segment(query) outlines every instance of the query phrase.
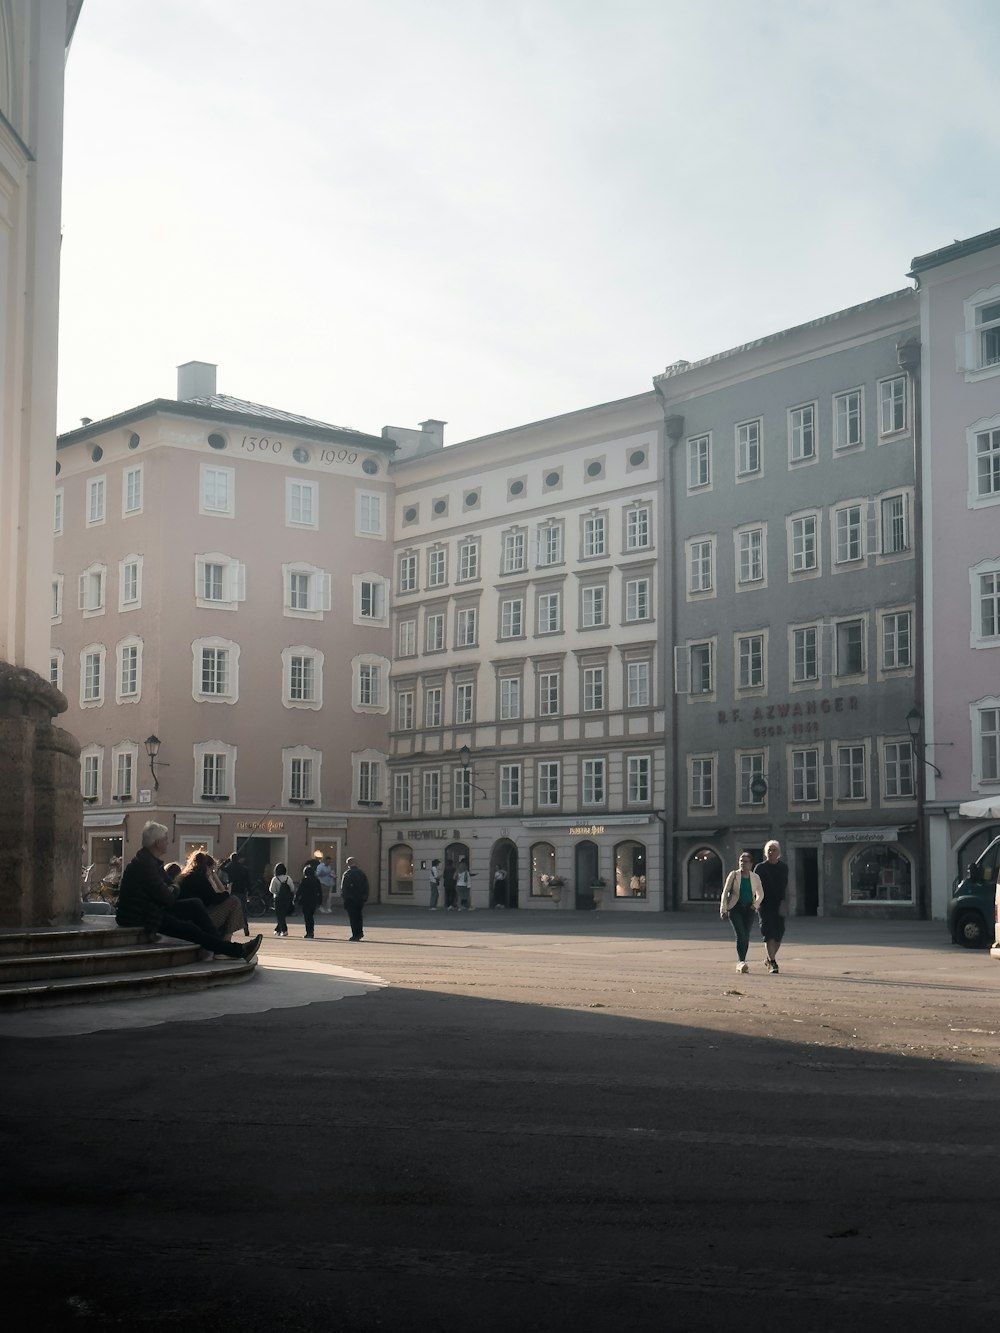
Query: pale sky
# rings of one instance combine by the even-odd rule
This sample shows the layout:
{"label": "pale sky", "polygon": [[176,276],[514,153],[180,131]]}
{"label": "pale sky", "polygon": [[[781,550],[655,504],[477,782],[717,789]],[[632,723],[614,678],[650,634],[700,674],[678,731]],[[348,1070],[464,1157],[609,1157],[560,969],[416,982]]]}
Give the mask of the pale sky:
{"label": "pale sky", "polygon": [[59,430],[176,392],[176,364],[195,359],[218,363],[218,391],[369,432],[441,417],[450,443],[644,391],[667,363],[704,356],[905,286],[911,257],[1000,225],[999,4],[991,0],[287,0],[85,0],[67,66],[63,219]]}

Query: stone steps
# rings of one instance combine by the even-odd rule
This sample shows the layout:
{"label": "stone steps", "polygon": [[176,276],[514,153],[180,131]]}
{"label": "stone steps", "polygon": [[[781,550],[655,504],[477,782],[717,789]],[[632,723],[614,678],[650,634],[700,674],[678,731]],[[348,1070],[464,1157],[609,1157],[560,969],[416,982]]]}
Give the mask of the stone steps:
{"label": "stone steps", "polygon": [[0,1011],[135,998],[243,982],[252,979],[257,960],[207,959],[197,945],[162,937],[153,943],[142,930],[81,928],[0,931]]}

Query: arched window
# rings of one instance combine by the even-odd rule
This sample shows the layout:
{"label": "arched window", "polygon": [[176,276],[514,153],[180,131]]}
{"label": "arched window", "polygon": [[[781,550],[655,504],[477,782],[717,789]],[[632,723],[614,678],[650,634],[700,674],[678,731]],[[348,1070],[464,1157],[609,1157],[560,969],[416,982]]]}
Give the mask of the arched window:
{"label": "arched window", "polygon": [[414,885],[414,865],[412,848],[405,844],[399,844],[392,847],[389,852],[389,891],[391,895],[412,897]]}
{"label": "arched window", "polygon": [[556,874],[555,849],[550,843],[540,842],[533,845],[530,852],[531,864],[531,897],[550,897],[550,882]]}
{"label": "arched window", "polygon": [[715,851],[708,847],[702,847],[695,851],[689,860],[687,870],[687,899],[692,902],[718,902],[721,898],[723,879],[723,868],[721,859]]}
{"label": "arched window", "polygon": [[614,853],[615,883],[615,896],[619,898],[647,898],[646,860],[646,850],[644,844],[630,839],[616,845]]}
{"label": "arched window", "polygon": [[905,855],[896,849],[885,846],[869,845],[859,850],[849,861],[849,902],[870,902],[911,904],[913,900],[911,863]]}

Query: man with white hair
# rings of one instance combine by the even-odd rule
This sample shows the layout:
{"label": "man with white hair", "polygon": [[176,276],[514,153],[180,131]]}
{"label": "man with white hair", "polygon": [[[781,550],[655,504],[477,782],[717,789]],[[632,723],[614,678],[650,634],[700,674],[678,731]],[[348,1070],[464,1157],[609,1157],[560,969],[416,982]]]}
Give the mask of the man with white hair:
{"label": "man with white hair", "polygon": [[760,927],[767,954],[765,965],[767,973],[778,974],[779,970],[776,956],[782,940],[785,926],[782,911],[787,890],[789,873],[787,864],[780,860],[780,845],[776,839],[766,842],[764,849],[765,859],[754,867],[764,891],[764,896],[758,908]]}
{"label": "man with white hair", "polygon": [[176,899],[164,871],[170,830],[155,821],[148,821],[142,831],[142,846],[127,866],[122,876],[116,915],[116,923],[122,927],[135,927],[189,941],[216,955],[247,960],[252,959],[260,948],[262,938],[259,934],[246,944],[238,945],[222,937],[215,929],[203,904],[198,899]]}

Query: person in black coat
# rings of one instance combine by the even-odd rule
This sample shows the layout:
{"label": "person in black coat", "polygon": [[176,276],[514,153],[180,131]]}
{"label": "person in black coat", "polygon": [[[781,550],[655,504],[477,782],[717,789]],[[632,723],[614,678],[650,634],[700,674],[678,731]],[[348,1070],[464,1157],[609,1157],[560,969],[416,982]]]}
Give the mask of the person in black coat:
{"label": "person in black coat", "polygon": [[358,867],[353,857],[347,857],[346,867],[341,884],[341,893],[344,905],[348,915],[352,931],[351,942],[358,942],[363,939],[363,907],[369,896],[369,884],[365,872]]}
{"label": "person in black coat", "polygon": [[314,939],[314,919],[316,911],[323,899],[323,885],[316,873],[317,865],[316,861],[311,861],[303,867],[302,876],[295,895],[295,902],[302,909],[305,928],[305,939]]}

